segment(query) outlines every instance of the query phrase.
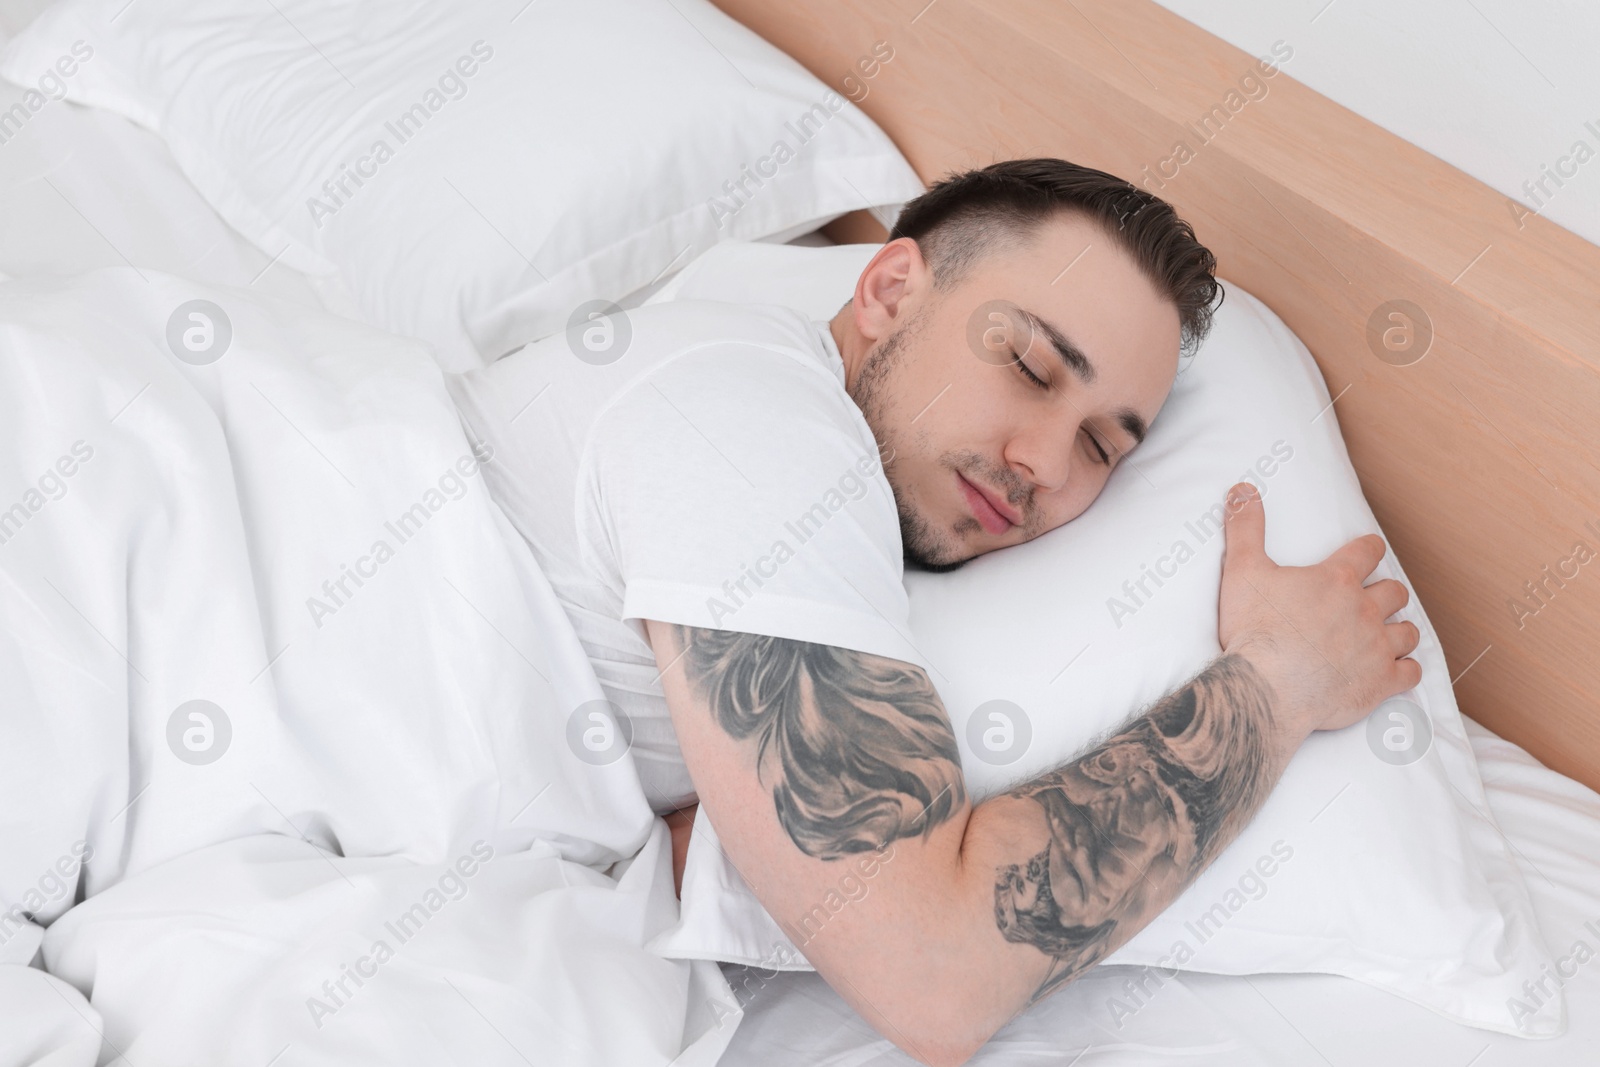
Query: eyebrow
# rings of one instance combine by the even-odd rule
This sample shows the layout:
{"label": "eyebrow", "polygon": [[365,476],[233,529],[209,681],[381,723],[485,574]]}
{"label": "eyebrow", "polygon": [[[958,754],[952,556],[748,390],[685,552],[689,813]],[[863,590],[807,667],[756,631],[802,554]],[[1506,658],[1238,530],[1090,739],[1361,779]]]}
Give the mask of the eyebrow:
{"label": "eyebrow", "polygon": [[1113,417],[1118,423],[1134,440],[1138,444],[1144,441],[1148,432],[1148,427],[1143,418],[1136,412],[1129,408],[1123,408],[1113,413]]}
{"label": "eyebrow", "polygon": [[[1037,333],[1044,336],[1066,367],[1071,371],[1085,384],[1092,384],[1096,379],[1097,373],[1092,363],[1082,351],[1056,327],[1029,310],[1018,308],[1021,313]],[[1138,413],[1130,408],[1124,407],[1112,413],[1112,417],[1125,432],[1134,439],[1136,445],[1144,441],[1148,433],[1148,424]]]}

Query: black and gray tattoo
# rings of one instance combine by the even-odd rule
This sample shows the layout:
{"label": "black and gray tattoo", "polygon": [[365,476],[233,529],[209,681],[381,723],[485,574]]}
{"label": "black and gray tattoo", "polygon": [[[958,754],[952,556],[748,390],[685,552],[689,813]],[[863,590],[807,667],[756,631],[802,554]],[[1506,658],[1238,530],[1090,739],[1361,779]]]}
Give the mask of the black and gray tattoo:
{"label": "black and gray tattoo", "polygon": [[1101,960],[1164,908],[1231,840],[1265,800],[1275,777],[1269,754],[1273,725],[1269,687],[1246,660],[1225,655],[1134,723],[1080,759],[1009,794],[1039,803],[1049,827],[1049,845],[1026,861],[999,870],[995,893],[995,919],[1006,940],[1032,945],[1055,959],[1050,973],[1034,995],[1035,1001]]}
{"label": "black and gray tattoo", "polygon": [[720,726],[735,739],[755,738],[758,777],[770,788],[780,822],[800,851],[825,861],[877,849],[902,838],[925,836],[967,805],[955,736],[936,692],[923,670],[888,658],[820,644],[681,625],[674,627],[689,681],[706,702]]}
{"label": "black and gray tattoo", "polygon": [[[1026,860],[998,868],[994,899],[995,920],[1006,941],[1034,946],[1053,962],[1033,1001],[1070,981],[1107,956],[1175,899],[1257,811],[1274,782],[1272,689],[1245,659],[1225,655],[1133,723],[1084,756],[1007,794],[1040,806],[1048,834],[1047,846]],[[942,704],[924,671],[899,661],[819,644],[725,631],[675,626],[687,677],[722,729],[735,739],[754,739],[757,775],[769,787],[781,825],[804,854],[829,861],[930,831],[968,809],[957,742]]]}

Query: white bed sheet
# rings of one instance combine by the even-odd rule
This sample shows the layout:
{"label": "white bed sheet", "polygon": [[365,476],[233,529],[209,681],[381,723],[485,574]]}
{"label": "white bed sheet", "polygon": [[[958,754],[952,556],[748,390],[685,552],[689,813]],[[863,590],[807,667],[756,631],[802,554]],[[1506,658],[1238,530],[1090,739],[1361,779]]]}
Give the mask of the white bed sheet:
{"label": "white bed sheet", "polygon": [[[1249,1067],[1285,1064],[1325,1064],[1340,1067],[1404,1064],[1408,1067],[1590,1067],[1600,1061],[1600,794],[1539,764],[1521,748],[1466,720],[1491,807],[1524,874],[1546,941],[1559,958],[1581,940],[1598,953],[1565,982],[1569,1028],[1559,1039],[1530,1041],[1468,1028],[1353,980],[1325,975],[1227,976],[1184,974],[1164,984],[1117,1027],[1107,1003],[1113,996],[1129,1001],[1123,985],[1138,969],[1102,966],[1017,1019],[971,1061],[974,1067],[1019,1067],[1038,1064],[1117,1067],[1180,1063],[1194,1067]],[[726,965],[723,970],[745,1005],[745,1015],[719,1067],[886,1067],[916,1062],[872,1031],[813,973],[768,974]]]}

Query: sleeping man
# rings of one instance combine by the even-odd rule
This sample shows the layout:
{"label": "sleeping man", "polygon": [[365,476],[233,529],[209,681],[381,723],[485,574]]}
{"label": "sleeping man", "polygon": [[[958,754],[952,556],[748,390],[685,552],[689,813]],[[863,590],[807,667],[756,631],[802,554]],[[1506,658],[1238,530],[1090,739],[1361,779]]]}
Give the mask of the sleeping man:
{"label": "sleeping man", "polygon": [[1344,728],[1420,680],[1415,626],[1385,621],[1408,600],[1399,582],[1364,584],[1385,551],[1380,537],[1357,538],[1314,567],[1279,567],[1264,552],[1264,508],[1248,483],[1230,491],[1218,623],[1221,657],[1090,753],[1008,793],[973,804],[963,788],[957,738],[909,635],[904,566],[947,571],[978,555],[1029,541],[1083,513],[1160,414],[1183,353],[1204,337],[1218,292],[1212,255],[1166,203],[1113,176],[1050,158],[1005,162],[944,180],[907,206],[843,309],[827,323],[786,308],[682,300],[644,307],[603,326],[609,346],[557,335],[451,383],[470,433],[495,445],[490,489],[533,548],[631,733],[632,756],[659,813],[703,804],[728,854],[773,917],[792,929],[864,854],[894,848],[867,894],[806,942],[806,959],[883,1035],[926,1064],[961,1064],[1017,1012],[1106,957],[1173,901],[1253,817],[1297,748],[1313,731]]}

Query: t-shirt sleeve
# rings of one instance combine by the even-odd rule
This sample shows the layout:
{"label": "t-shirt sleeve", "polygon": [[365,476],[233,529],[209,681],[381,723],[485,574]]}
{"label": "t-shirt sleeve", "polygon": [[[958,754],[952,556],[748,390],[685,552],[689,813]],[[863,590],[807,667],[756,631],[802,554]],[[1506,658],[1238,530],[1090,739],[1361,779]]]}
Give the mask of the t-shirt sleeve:
{"label": "t-shirt sleeve", "polygon": [[897,513],[878,448],[865,422],[836,379],[792,353],[728,343],[681,354],[626,388],[596,419],[580,463],[576,492],[580,552],[604,581],[621,591],[623,619],[658,621],[794,639],[868,652],[927,667],[912,641]]}

